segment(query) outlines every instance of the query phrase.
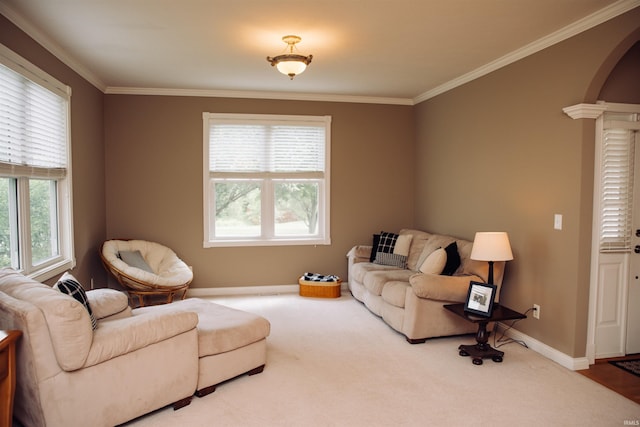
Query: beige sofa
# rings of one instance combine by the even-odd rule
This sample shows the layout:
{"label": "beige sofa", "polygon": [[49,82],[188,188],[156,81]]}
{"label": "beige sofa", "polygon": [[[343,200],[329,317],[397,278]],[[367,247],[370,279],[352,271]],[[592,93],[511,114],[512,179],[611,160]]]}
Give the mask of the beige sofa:
{"label": "beige sofa", "polygon": [[[470,281],[486,282],[488,274],[488,263],[469,259],[473,243],[469,241],[445,235],[440,235],[418,230],[404,229],[397,234],[410,241],[406,263],[406,268],[402,268],[370,262],[372,249],[372,244],[354,246],[348,253],[348,285],[353,297],[362,302],[373,313],[380,317],[392,328],[404,335],[409,343],[421,343],[429,338],[471,333],[476,332],[477,326],[444,309],[444,304],[465,302]],[[445,248],[455,240],[461,263],[452,276],[432,273],[422,273],[419,269],[425,264],[425,260],[439,248]],[[496,295],[496,303],[499,299],[505,262],[494,262],[494,282],[498,287]]]}
{"label": "beige sofa", "polygon": [[130,309],[126,293],[110,289],[99,289],[85,292],[98,327],[93,330],[88,309],[74,298],[46,285],[32,280],[10,269],[0,269],[0,329],[20,330],[24,333],[17,344],[17,379],[13,418],[25,427],[54,426],[114,426],[170,404],[176,409],[189,404],[196,391],[210,392],[219,383],[243,373],[260,373],[266,361],[266,337],[269,333],[269,322],[259,316],[193,298],[164,306]]}

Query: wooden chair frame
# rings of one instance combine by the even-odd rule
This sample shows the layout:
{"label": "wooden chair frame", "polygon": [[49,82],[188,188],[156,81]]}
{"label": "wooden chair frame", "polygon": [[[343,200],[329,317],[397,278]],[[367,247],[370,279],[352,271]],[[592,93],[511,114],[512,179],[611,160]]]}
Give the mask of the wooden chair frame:
{"label": "wooden chair frame", "polygon": [[[180,299],[184,300],[189,286],[192,280],[175,286],[160,286],[151,284],[127,274],[110,264],[104,256],[103,252],[104,242],[100,248],[99,252],[102,263],[106,270],[112,275],[125,290],[128,294],[133,306],[141,307],[145,306],[145,297],[158,296],[162,296],[166,297],[165,303],[169,303],[173,302],[174,296],[178,293],[183,292]],[[116,240],[131,240],[129,239],[113,239]],[[137,304],[134,302],[137,298]]]}

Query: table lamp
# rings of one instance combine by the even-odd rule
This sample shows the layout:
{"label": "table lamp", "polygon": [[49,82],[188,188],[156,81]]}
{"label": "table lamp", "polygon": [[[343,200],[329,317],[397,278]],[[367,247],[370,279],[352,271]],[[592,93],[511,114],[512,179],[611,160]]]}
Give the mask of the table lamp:
{"label": "table lamp", "polygon": [[495,261],[505,261],[512,260],[513,256],[510,245],[508,236],[506,232],[476,232],[471,253],[470,259],[480,261],[487,261],[489,264],[487,284],[493,284],[493,265]]}

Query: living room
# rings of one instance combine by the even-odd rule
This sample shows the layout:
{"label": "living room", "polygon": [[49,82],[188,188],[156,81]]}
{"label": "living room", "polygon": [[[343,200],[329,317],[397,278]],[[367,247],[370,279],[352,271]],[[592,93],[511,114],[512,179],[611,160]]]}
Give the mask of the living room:
{"label": "living room", "polygon": [[[194,267],[193,292],[203,294],[211,290],[263,286],[266,290],[296,283],[302,271],[319,271],[347,277],[346,253],[353,245],[370,242],[373,233],[412,227],[472,240],[476,231],[508,231],[515,259],[507,263],[501,302],[522,313],[536,303],[543,309],[539,320],[522,322],[517,329],[540,344],[539,352],[548,352],[573,370],[587,362],[587,345],[592,235],[595,121],[573,120],[562,111],[564,107],[599,101],[640,104],[638,45],[640,38],[640,9],[637,2],[618,2],[633,5],[628,10],[561,41],[437,95],[404,103],[373,103],[324,100],[243,98],[179,94],[151,94],[112,90],[105,93],[37,41],[37,29],[20,20],[0,16],[0,42],[72,88],[71,121],[76,278],[102,288],[109,280],[97,254],[103,241],[120,236],[164,242]],[[331,245],[302,246],[202,248],[202,112],[330,115],[332,119],[331,176]],[[555,214],[564,216],[562,231],[552,227]]]}

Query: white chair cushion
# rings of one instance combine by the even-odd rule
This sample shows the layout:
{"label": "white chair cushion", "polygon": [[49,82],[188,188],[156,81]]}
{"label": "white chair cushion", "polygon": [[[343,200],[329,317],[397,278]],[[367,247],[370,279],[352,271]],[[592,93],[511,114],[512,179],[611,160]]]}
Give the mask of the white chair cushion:
{"label": "white chair cushion", "polygon": [[[190,268],[170,249],[158,243],[141,240],[109,240],[103,244],[102,252],[104,259],[114,267],[125,274],[143,282],[160,287],[173,287],[182,285],[190,282],[193,278],[193,274]],[[156,273],[151,273],[127,264],[123,260],[118,257],[119,251],[139,251],[148,265]]]}

